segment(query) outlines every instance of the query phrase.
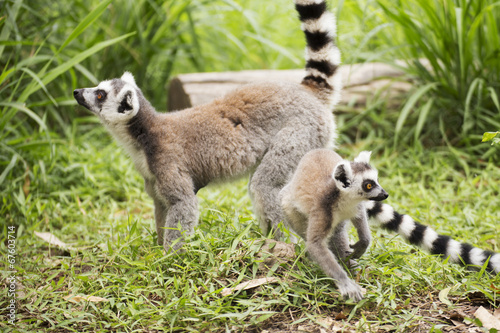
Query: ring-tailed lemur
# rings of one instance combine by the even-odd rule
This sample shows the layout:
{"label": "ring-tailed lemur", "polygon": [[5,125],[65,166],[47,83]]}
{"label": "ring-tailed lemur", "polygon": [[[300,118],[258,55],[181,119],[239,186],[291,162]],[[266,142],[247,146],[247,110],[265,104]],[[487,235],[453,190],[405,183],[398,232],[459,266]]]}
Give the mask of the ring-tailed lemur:
{"label": "ring-tailed lemur", "polygon": [[[320,266],[324,272],[335,280],[342,296],[351,298],[356,301],[362,300],[363,292],[360,286],[350,279],[335,257],[344,260],[349,254],[353,258],[358,258],[364,254],[370,243],[371,237],[365,205],[368,200],[382,201],[389,197],[387,193],[379,184],[377,171],[369,165],[370,152],[363,152],[352,162],[344,160],[335,152],[327,149],[317,149],[306,154],[300,162],[291,180],[280,192],[280,199],[285,216],[286,224],[305,240],[308,253]],[[346,226],[350,219],[357,230],[360,240],[350,247]]]}
{"label": "ring-tailed lemur", "polygon": [[[500,253],[482,250],[454,240],[447,236],[440,235],[430,228],[414,221],[410,216],[397,213],[390,205],[379,202],[387,198],[387,194],[379,185],[377,179],[377,171],[369,165],[370,154],[364,151],[352,162],[345,161],[335,152],[324,149],[317,149],[306,154],[299,164],[291,180],[280,192],[280,199],[285,215],[287,225],[306,241],[306,248],[312,257],[328,275],[336,280],[341,294],[359,301],[362,297],[362,289],[350,279],[334,257],[343,260],[350,258],[358,258],[364,254],[370,243],[371,237],[367,218],[371,218],[388,230],[397,232],[412,244],[419,246],[433,254],[449,257],[450,262],[468,265],[483,266],[488,261],[487,268],[494,273],[500,273]],[[350,246],[346,226],[349,219],[357,229],[359,240],[354,245]]]}
{"label": "ring-tailed lemur", "polygon": [[[293,172],[302,157],[312,149],[332,145],[335,138],[335,124],[331,108],[340,100],[341,80],[339,71],[340,53],[335,43],[335,17],[327,11],[325,0],[295,0],[307,41],[306,56],[306,75],[301,84],[285,83],[268,83],[250,84],[210,103],[184,110],[170,113],[158,113],[142,94],[131,74],[127,72],[120,78],[101,82],[96,88],[75,89],[74,96],[77,102],[97,115],[112,135],[128,151],[145,180],[146,191],[154,199],[156,227],[159,243],[169,250],[175,240],[181,237],[181,232],[191,233],[198,220],[197,191],[212,181],[227,179],[250,173],[249,190],[262,231],[267,234],[269,226],[276,227],[283,217],[277,195]],[[180,248],[181,241],[174,248]]]}
{"label": "ring-tailed lemur", "polygon": [[371,202],[366,204],[368,217],[371,218],[383,228],[397,233],[410,243],[420,247],[432,254],[439,255],[445,258],[449,258],[449,262],[465,265],[483,266],[488,260],[487,269],[496,274],[500,273],[500,253],[480,249],[472,246],[466,243],[461,243],[447,236],[438,234],[431,228],[417,222],[408,215],[398,213],[389,205],[376,202]]}

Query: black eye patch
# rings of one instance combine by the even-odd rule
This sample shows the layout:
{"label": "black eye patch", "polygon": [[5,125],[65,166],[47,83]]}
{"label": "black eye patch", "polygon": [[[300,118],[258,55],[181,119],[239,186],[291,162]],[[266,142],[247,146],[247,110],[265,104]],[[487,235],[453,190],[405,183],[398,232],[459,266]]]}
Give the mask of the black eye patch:
{"label": "black eye patch", "polygon": [[370,191],[374,188],[375,188],[376,184],[374,181],[370,180],[364,180],[362,184],[362,188],[365,192],[369,192]]}

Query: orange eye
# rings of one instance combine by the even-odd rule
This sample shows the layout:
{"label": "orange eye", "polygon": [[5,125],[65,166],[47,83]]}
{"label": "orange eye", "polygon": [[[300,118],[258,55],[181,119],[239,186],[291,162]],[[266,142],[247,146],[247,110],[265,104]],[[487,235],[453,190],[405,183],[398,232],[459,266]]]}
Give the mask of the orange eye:
{"label": "orange eye", "polygon": [[99,101],[101,101],[105,99],[106,95],[106,93],[104,91],[100,90],[95,93],[97,93],[96,96]]}
{"label": "orange eye", "polygon": [[366,185],[366,189],[370,190],[371,188],[372,190],[373,185],[372,187],[372,183],[371,185],[370,183]]}

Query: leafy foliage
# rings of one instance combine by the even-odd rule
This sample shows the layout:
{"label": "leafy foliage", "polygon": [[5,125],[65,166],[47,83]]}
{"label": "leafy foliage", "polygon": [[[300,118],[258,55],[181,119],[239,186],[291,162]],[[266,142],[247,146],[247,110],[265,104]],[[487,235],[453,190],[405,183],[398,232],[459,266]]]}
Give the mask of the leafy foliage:
{"label": "leafy foliage", "polygon": [[491,143],[492,145],[496,145],[500,144],[500,132],[485,132],[483,135],[482,143],[483,142],[493,141]]}
{"label": "leafy foliage", "polygon": [[[403,68],[419,82],[419,87],[409,98],[399,117],[396,127],[395,140],[427,140],[437,144],[448,142],[453,145],[473,145],[478,143],[477,135],[492,127],[500,128],[500,106],[499,102],[500,84],[500,59],[498,55],[500,48],[500,8],[495,0],[435,0],[429,1],[401,0],[396,3],[383,0],[377,1],[395,28],[386,31],[392,31],[394,45],[402,45],[394,51],[396,56],[407,61],[408,66]],[[417,122],[419,126],[412,126]]]}

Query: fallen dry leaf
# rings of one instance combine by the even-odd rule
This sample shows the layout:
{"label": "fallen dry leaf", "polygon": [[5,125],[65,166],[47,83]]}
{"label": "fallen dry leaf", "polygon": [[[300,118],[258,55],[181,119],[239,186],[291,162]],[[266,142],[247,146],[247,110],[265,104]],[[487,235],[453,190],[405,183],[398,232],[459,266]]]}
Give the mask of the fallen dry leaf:
{"label": "fallen dry leaf", "polygon": [[335,318],[335,320],[343,320],[347,319],[347,316],[341,311]]}
{"label": "fallen dry leaf", "polygon": [[94,296],[82,295],[69,295],[64,297],[64,299],[70,302],[74,303],[91,302],[96,303],[103,302],[107,302],[110,300],[103,298]]}
{"label": "fallen dry leaf", "polygon": [[256,279],[245,282],[243,282],[234,287],[230,288],[225,288],[221,291],[221,295],[223,296],[227,296],[232,294],[236,292],[236,291],[245,290],[257,287],[261,285],[278,282],[280,280],[275,277],[266,277],[264,278]]}
{"label": "fallen dry leaf", "polygon": [[330,328],[334,323],[334,322],[333,318],[329,317],[318,318],[317,321],[318,323],[326,328]]}
{"label": "fallen dry leaf", "polygon": [[475,317],[480,320],[483,326],[489,329],[495,328],[494,329],[500,330],[500,319],[499,319],[494,316],[487,310],[483,307],[481,305],[474,314]]}
{"label": "fallen dry leaf", "polygon": [[453,305],[449,299],[448,300],[448,295],[452,287],[448,287],[440,291],[438,296],[440,301],[450,307],[454,306]]}
{"label": "fallen dry leaf", "polygon": [[56,236],[49,232],[38,232],[34,231],[35,235],[45,241],[52,245],[63,249],[72,250],[77,250],[58,239]]}
{"label": "fallen dry leaf", "polygon": [[295,252],[295,244],[288,244],[284,242],[266,239],[264,244],[260,250],[258,254],[259,264],[259,270],[263,271],[267,271],[277,263],[282,263],[286,262],[291,261],[296,257]]}
{"label": "fallen dry leaf", "polygon": [[50,232],[38,232],[34,231],[35,235],[48,243],[53,246],[66,250],[81,251],[87,249],[94,247],[92,246],[80,247],[76,248],[69,245],[63,242]]}

